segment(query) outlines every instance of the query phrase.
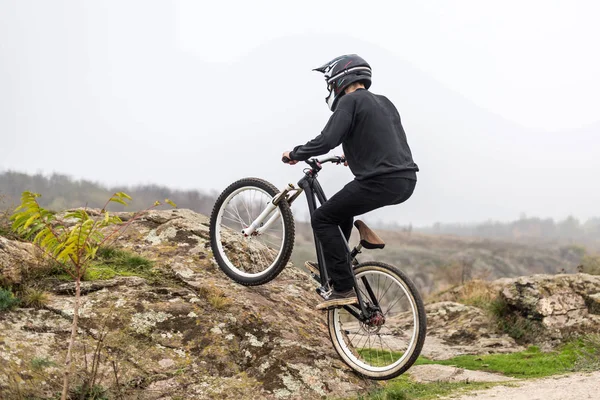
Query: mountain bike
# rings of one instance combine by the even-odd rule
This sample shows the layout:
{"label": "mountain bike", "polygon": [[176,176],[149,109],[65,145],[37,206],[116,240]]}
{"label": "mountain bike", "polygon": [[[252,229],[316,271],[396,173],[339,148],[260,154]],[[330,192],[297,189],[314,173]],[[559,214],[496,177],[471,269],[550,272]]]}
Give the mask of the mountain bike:
{"label": "mountain bike", "polygon": [[[356,257],[362,250],[383,248],[386,244],[363,222],[358,220],[353,224],[359,229],[360,243],[352,249],[348,246],[359,304],[327,309],[327,321],[330,338],[336,351],[346,364],[360,375],[375,380],[391,379],[405,372],[416,360],[423,346],[426,330],[426,317],[422,300],[414,284],[402,271],[392,265],[375,261],[359,262]],[[281,191],[267,181],[256,178],[247,178],[236,181],[226,188],[217,199],[211,214],[210,225],[210,237],[212,250],[217,263],[224,273],[236,282],[246,286],[261,285],[276,278],[287,264],[293,249],[295,233],[294,220],[290,206],[302,193],[306,194],[310,215],[316,210],[318,201],[322,205],[327,199],[316,177],[325,163],[341,164],[345,161],[342,157],[334,156],[329,158],[307,160],[308,168],[304,169],[304,175],[296,185],[290,184]],[[318,270],[309,274],[318,282],[317,294],[326,299],[332,291],[323,254],[323,248],[315,235]]]}

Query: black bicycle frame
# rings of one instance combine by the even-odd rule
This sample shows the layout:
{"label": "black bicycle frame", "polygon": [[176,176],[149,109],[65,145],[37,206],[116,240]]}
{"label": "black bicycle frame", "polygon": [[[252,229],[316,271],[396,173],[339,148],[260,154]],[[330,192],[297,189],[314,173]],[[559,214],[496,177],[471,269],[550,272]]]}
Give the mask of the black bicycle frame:
{"label": "black bicycle frame", "polygon": [[[311,218],[317,208],[317,200],[322,205],[327,199],[323,190],[317,179],[317,174],[321,169],[321,165],[315,160],[307,160],[312,169],[306,170],[305,175],[298,183],[298,186],[305,192],[307,201]],[[330,288],[323,248],[323,247],[313,230],[313,235],[316,247],[317,261],[319,266],[321,287],[317,289],[317,292],[322,295],[329,292]],[[353,307],[349,306],[342,307],[359,320],[367,319],[370,315],[366,308],[356,282],[356,278],[352,266],[350,266],[355,283],[357,297],[362,314],[357,313]],[[340,227],[339,231],[346,245],[348,253],[353,259],[358,251],[351,251],[350,247]],[[370,296],[374,299],[371,288],[366,279],[362,279]],[[294,195],[291,200],[296,199]]]}

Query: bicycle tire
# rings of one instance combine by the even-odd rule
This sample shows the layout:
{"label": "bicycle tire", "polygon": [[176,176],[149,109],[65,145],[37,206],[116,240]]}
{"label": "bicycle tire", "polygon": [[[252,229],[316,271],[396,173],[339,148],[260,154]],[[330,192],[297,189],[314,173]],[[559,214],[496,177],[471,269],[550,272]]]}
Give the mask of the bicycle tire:
{"label": "bicycle tire", "polygon": [[[277,209],[280,213],[283,230],[281,248],[272,264],[265,270],[254,274],[243,271],[229,259],[221,242],[221,228],[220,223],[228,203],[236,193],[246,190],[256,189],[261,192],[267,194],[271,199],[279,192],[277,188],[266,180],[255,178],[245,178],[237,181],[228,186],[218,197],[211,213],[209,232],[211,247],[215,260],[222,271],[233,280],[243,285],[248,286],[260,285],[269,282],[279,275],[289,260],[293,249],[295,232],[293,215],[289,205],[285,199],[279,202]],[[232,241],[242,241],[247,240],[240,231],[239,238],[234,237]]]}
{"label": "bicycle tire", "polygon": [[[411,335],[411,340],[404,353],[398,353],[400,358],[389,366],[378,366],[368,365],[366,359],[371,358],[378,362],[380,358],[378,352],[373,358],[373,350],[369,348],[360,348],[361,336],[358,336],[360,328],[365,331],[372,328],[362,324],[354,317],[342,308],[328,309],[328,324],[330,337],[334,347],[339,355],[346,364],[361,376],[375,380],[384,380],[391,379],[400,375],[410,368],[418,358],[425,340],[426,332],[426,318],[425,309],[421,298],[414,284],[404,273],[394,266],[381,262],[371,261],[362,263],[355,267],[355,273],[360,286],[360,281],[367,273],[372,272],[390,279],[394,284],[398,284],[402,291],[407,297],[414,320],[414,329]],[[388,327],[392,341],[395,340],[399,343],[403,343],[400,337],[402,329],[396,327],[398,333],[394,333],[392,327]],[[348,320],[347,326],[358,326],[357,332],[348,331],[340,321],[344,318]],[[386,342],[391,357],[395,353],[390,344]],[[378,330],[379,341],[382,342],[380,331]],[[369,294],[364,294],[363,298],[369,298]],[[394,317],[389,316],[389,322]],[[354,332],[354,338],[350,337]],[[373,343],[377,343],[375,337]],[[382,357],[384,351],[382,346]],[[377,282],[379,286],[379,276]]]}

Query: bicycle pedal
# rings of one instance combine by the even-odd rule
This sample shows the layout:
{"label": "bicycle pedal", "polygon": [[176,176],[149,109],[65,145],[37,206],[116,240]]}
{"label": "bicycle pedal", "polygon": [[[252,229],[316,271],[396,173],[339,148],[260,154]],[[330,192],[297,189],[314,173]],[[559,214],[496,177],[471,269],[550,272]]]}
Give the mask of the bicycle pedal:
{"label": "bicycle pedal", "polygon": [[331,294],[332,293],[332,289],[327,289],[322,286],[318,288],[317,287],[316,291],[323,299],[327,300]]}

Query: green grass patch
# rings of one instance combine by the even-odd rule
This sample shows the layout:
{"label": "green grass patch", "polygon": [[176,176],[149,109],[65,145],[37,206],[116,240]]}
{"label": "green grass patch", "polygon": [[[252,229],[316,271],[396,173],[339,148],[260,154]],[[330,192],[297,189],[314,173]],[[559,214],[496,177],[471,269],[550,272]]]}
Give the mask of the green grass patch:
{"label": "green grass patch", "polygon": [[85,280],[102,280],[114,278],[116,276],[139,276],[150,279],[154,279],[157,275],[153,269],[153,262],[141,256],[120,249],[110,248],[99,248],[97,254],[97,258],[88,268],[83,278]]}
{"label": "green grass patch", "polygon": [[424,383],[417,383],[413,381],[407,376],[403,375],[384,384],[384,388],[368,395],[358,397],[359,400],[402,400],[425,399],[432,399],[452,394],[463,393],[468,391],[486,389],[497,385],[497,383],[468,382],[446,382]]}
{"label": "green grass patch", "polygon": [[[542,352],[539,347],[533,346],[522,352],[506,354],[478,355],[467,355],[455,357],[450,359],[433,361],[420,356],[414,365],[436,364],[452,366],[472,370],[498,373],[517,378],[533,378],[542,377],[574,371],[577,363],[581,363],[582,358],[586,357],[591,360],[600,360],[600,337],[590,336],[569,342],[555,351],[549,352]],[[361,349],[359,353],[371,364],[379,366],[387,365],[401,357],[401,353],[392,352],[385,353],[371,349]],[[587,364],[594,365],[593,361]]]}
{"label": "green grass patch", "polygon": [[41,358],[42,357],[36,357],[31,360],[31,366],[33,370],[39,371],[44,369],[48,367],[50,367],[57,366],[55,365],[57,364],[45,357]]}
{"label": "green grass patch", "polygon": [[461,368],[480,371],[501,373],[505,375],[517,378],[533,378],[542,377],[574,371],[576,363],[585,349],[585,344],[581,341],[576,341],[567,344],[557,351],[549,352],[543,352],[537,347],[533,346],[522,352],[507,354],[499,354],[476,356],[470,355],[460,356],[447,360],[431,361],[421,357],[416,364],[437,364],[455,366]]}
{"label": "green grass patch", "polygon": [[[157,279],[157,273],[153,269],[153,262],[141,256],[120,249],[110,248],[99,248],[96,259],[90,264],[82,278],[83,281],[105,280],[113,278],[117,276],[140,276],[152,280]],[[74,280],[60,265],[50,265],[41,274],[47,277],[52,277],[61,281],[69,282]]]}
{"label": "green grass patch", "polygon": [[[600,370],[600,335],[590,335],[567,343],[555,351],[543,352],[537,347],[533,346],[522,352],[507,354],[479,355],[468,355],[455,357],[447,360],[433,361],[420,356],[415,365],[435,364],[453,366],[465,369],[497,373],[519,379],[536,378],[566,373],[579,370]],[[364,400],[401,400],[428,399],[475,390],[488,388],[501,383],[452,382],[418,383],[412,381],[408,375],[403,375],[385,383],[383,389],[358,398]],[[369,349],[364,349],[359,353],[369,362],[375,364],[388,364],[390,355],[385,359],[381,352]],[[394,360],[400,357],[401,353],[391,353]]]}

